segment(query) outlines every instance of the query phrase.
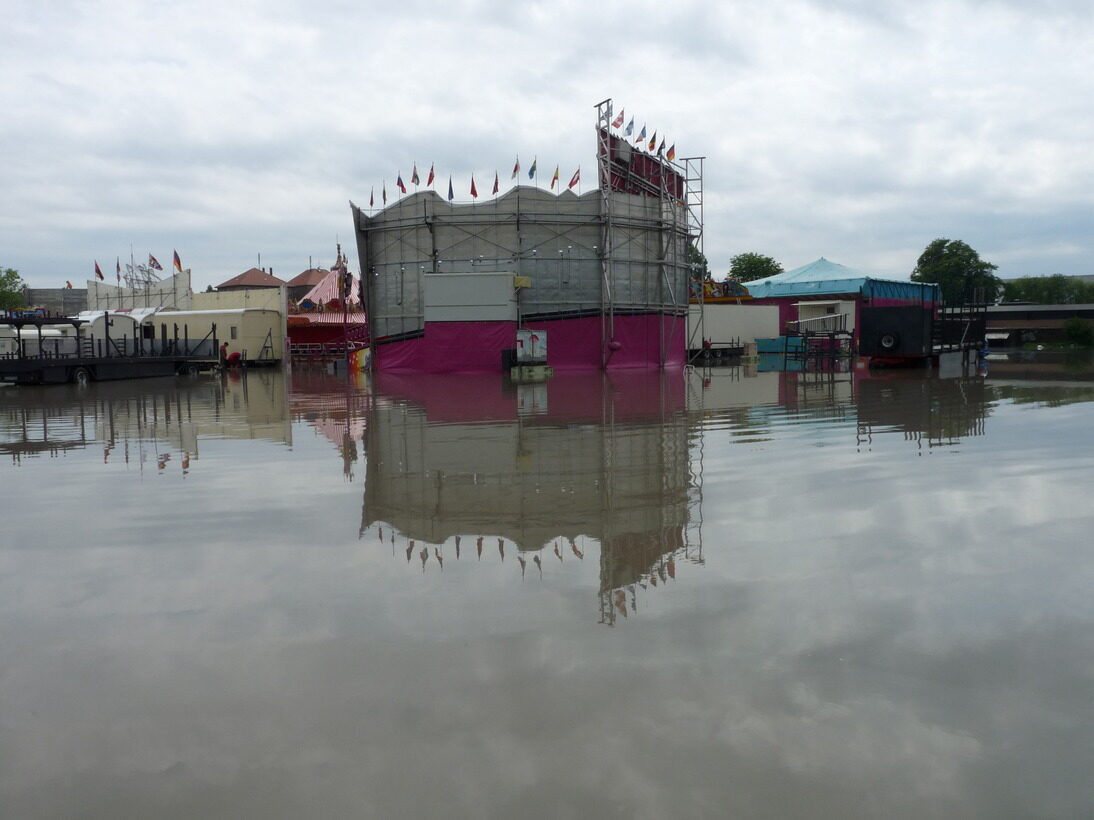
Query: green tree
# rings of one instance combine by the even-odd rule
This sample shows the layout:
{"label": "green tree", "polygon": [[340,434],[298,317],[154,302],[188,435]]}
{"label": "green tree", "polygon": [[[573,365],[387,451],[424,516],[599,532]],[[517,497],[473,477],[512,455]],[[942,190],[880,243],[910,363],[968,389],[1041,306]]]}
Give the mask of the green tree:
{"label": "green tree", "polygon": [[739,282],[749,282],[775,275],[784,272],[781,264],[771,257],[753,252],[747,252],[732,257],[730,266],[729,277]]}
{"label": "green tree", "polygon": [[919,257],[911,277],[914,282],[939,283],[944,301],[949,304],[967,304],[978,301],[992,302],[1002,281],[992,273],[998,267],[981,259],[978,253],[963,241],[940,238],[932,241]]}
{"label": "green tree", "polygon": [[11,309],[23,306],[23,289],[25,285],[17,270],[9,268],[0,268],[0,309]]}
{"label": "green tree", "polygon": [[705,281],[711,277],[708,261],[703,253],[693,244],[690,241],[687,246],[686,257],[687,264],[692,271],[692,279],[698,281]]}
{"label": "green tree", "polygon": [[1094,323],[1074,315],[1063,322],[1063,335],[1070,344],[1082,347],[1089,347],[1094,346]]}
{"label": "green tree", "polygon": [[1077,277],[1056,274],[1051,276],[1023,277],[1004,281],[1004,298],[1008,301],[1032,302],[1038,304],[1069,304],[1094,302],[1094,283],[1085,282]]}

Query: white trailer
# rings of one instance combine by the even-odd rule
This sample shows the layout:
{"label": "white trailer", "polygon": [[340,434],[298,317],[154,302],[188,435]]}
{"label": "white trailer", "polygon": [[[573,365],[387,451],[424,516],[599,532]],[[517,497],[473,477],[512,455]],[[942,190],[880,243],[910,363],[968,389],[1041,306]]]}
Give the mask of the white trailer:
{"label": "white trailer", "polygon": [[227,356],[238,352],[242,360],[249,365],[278,364],[282,359],[284,344],[281,313],[276,310],[257,308],[184,311],[161,310],[143,319],[141,326],[146,338],[186,338],[193,342],[212,338],[215,329],[217,345],[227,343]]}

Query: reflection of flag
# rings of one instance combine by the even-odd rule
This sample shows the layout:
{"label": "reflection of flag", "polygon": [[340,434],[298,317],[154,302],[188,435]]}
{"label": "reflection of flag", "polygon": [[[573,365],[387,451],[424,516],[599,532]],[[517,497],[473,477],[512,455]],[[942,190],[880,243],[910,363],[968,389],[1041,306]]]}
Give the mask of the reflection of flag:
{"label": "reflection of flag", "polygon": [[431,164],[430,171],[428,175],[427,182],[427,186],[431,186],[433,184],[435,176],[434,171],[434,167],[432,163]]}
{"label": "reflection of flag", "polygon": [[173,254],[173,262],[174,268],[176,272],[181,273],[183,269],[180,257],[176,249]]}
{"label": "reflection of flag", "polygon": [[620,113],[612,123],[612,128],[620,128],[624,122],[625,116],[625,109],[621,109]]}
{"label": "reflection of flag", "polygon": [[150,253],[149,256],[149,266],[157,270],[163,271],[162,267],[156,258]]}
{"label": "reflection of flag", "polygon": [[550,184],[550,189],[553,189],[555,185],[559,180],[559,168],[556,164],[556,168],[552,177]]}
{"label": "reflection of flag", "polygon": [[415,186],[418,186],[420,181],[418,173],[416,167],[416,161],[413,166],[411,181]]}
{"label": "reflection of flag", "polygon": [[673,144],[668,150],[666,154],[666,159],[672,162],[675,158],[675,144]]}
{"label": "reflection of flag", "polygon": [[575,172],[570,181],[567,187],[571,189],[580,182],[580,166]]}
{"label": "reflection of flag", "polygon": [[533,162],[528,172],[528,176],[530,179],[534,178],[537,172],[537,166],[538,158],[534,158]]}
{"label": "reflection of flag", "polygon": [[96,277],[100,280],[104,280],[104,276],[96,260],[94,264],[95,273]]}
{"label": "reflection of flag", "polygon": [[518,155],[512,172],[511,179],[514,179],[519,175],[520,167],[519,157]]}
{"label": "reflection of flag", "polygon": [[452,178],[450,174],[449,188],[448,191],[448,201],[453,201],[454,197]]}
{"label": "reflection of flag", "polygon": [[470,193],[473,198],[477,198],[478,194],[474,178],[472,174],[470,189]]}
{"label": "reflection of flag", "polygon": [[655,130],[648,144],[648,150],[653,152],[657,143],[657,135]]}
{"label": "reflection of flag", "polygon": [[401,178],[401,171],[397,176],[397,180],[396,185],[404,195],[407,192],[406,187]]}
{"label": "reflection of flag", "polygon": [[629,137],[633,133],[634,119],[632,116],[624,132],[624,135]]}
{"label": "reflection of flag", "polygon": [[496,170],[494,183],[492,192],[495,196],[499,191],[499,180],[498,173]]}

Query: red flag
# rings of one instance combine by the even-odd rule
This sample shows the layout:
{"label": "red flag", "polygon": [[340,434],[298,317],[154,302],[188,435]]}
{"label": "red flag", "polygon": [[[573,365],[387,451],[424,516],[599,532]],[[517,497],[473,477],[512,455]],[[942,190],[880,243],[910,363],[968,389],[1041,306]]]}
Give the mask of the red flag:
{"label": "red flag", "polygon": [[567,188],[571,189],[580,182],[580,166],[575,172],[570,181]]}
{"label": "red flag", "polygon": [[95,273],[96,277],[100,280],[104,280],[104,276],[96,260],[94,264]]}
{"label": "red flag", "polygon": [[496,170],[494,183],[492,192],[495,196],[499,191],[499,182],[498,173]]}
{"label": "red flag", "polygon": [[476,186],[473,175],[472,174],[470,190],[470,193],[473,198],[477,198],[478,194]]}
{"label": "red flag", "polygon": [[397,180],[396,184],[397,186],[403,194],[407,193],[406,187],[401,178],[401,171],[397,176]]}
{"label": "red flag", "polygon": [[434,171],[434,167],[431,162],[431,167],[429,173],[427,181],[427,186],[431,186],[433,184],[435,176]]}
{"label": "red flag", "polygon": [[676,156],[675,151],[675,144],[673,144],[668,150],[666,154],[666,159],[670,161],[674,161]]}
{"label": "red flag", "polygon": [[519,157],[518,155],[512,172],[511,179],[516,179],[520,171],[520,166]]}
{"label": "red flag", "polygon": [[612,123],[612,127],[616,128],[620,128],[624,122],[625,116],[625,109],[622,109],[620,113]]}
{"label": "red flag", "polygon": [[559,182],[559,168],[557,165],[550,183],[550,189],[553,189],[556,183]]}
{"label": "red flag", "polygon": [[173,262],[174,268],[176,272],[181,273],[183,269],[180,257],[175,249],[173,257]]}

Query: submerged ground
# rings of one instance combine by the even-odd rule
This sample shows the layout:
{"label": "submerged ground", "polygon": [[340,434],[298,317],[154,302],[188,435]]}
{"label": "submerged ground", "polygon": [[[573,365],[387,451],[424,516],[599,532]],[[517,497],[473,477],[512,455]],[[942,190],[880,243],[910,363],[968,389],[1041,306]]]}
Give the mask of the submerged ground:
{"label": "submerged ground", "polygon": [[1080,817],[1094,805],[1094,619],[1092,525],[1094,383],[1079,369],[1011,360],[977,376],[941,381],[915,372],[823,377],[723,368],[686,375],[560,376],[548,386],[509,386],[492,377],[468,382],[382,379],[373,384],[310,371],[38,389],[0,388],[0,749],[0,815],[14,817],[397,816]]}

